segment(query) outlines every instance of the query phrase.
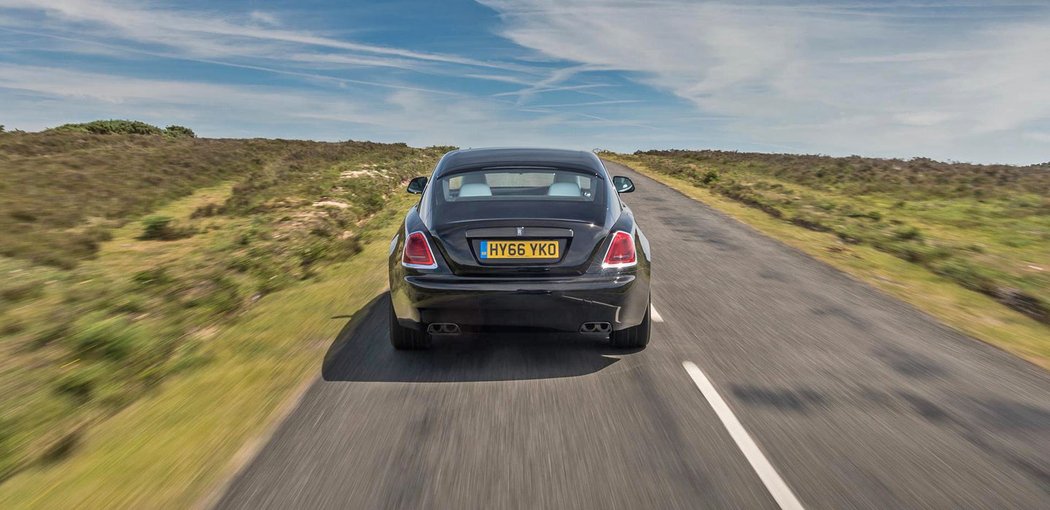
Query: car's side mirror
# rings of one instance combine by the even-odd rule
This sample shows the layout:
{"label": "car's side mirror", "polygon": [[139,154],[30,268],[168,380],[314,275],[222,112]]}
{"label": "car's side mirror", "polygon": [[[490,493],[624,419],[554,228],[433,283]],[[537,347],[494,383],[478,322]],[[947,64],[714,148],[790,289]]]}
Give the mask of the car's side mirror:
{"label": "car's side mirror", "polygon": [[428,177],[421,177],[412,178],[407,187],[407,192],[415,194],[422,194],[426,187],[428,181]]}
{"label": "car's side mirror", "polygon": [[623,176],[613,176],[613,183],[615,188],[618,193],[629,193],[634,191],[635,187],[632,180],[630,178]]}

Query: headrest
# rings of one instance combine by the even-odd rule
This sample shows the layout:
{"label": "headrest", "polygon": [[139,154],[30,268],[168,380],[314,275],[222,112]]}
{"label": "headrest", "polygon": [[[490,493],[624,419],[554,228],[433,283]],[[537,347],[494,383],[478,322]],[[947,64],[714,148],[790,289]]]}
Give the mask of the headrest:
{"label": "headrest", "polygon": [[491,189],[487,184],[479,183],[469,183],[461,185],[459,197],[471,197],[492,196]]}
{"label": "headrest", "polygon": [[568,196],[577,197],[581,196],[581,188],[576,182],[556,182],[551,184],[548,190],[548,196]]}

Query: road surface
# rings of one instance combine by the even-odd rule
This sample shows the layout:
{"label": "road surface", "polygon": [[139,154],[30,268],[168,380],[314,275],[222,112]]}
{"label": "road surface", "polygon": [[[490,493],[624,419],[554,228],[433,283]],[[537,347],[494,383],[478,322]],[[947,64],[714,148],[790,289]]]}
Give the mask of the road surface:
{"label": "road surface", "polygon": [[638,191],[624,196],[653,244],[653,306],[662,321],[654,323],[651,346],[639,352],[618,352],[595,340],[548,336],[508,335],[441,340],[430,352],[394,352],[387,341],[385,297],[348,324],[329,349],[321,376],[255,459],[231,483],[218,508],[923,508],[1050,508],[1050,375],[1034,366],[946,328],[925,315],[620,165],[608,163],[610,172],[632,177]]}

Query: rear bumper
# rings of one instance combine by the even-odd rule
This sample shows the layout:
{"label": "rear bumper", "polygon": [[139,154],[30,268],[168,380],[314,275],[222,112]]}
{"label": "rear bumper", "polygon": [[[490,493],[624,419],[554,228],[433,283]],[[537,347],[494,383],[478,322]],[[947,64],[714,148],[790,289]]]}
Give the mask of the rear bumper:
{"label": "rear bumper", "polygon": [[570,278],[511,279],[473,278],[444,275],[427,275],[405,276],[392,284],[391,297],[399,323],[404,327],[422,328],[431,323],[442,322],[456,323],[465,329],[502,328],[537,328],[564,331],[578,331],[582,322],[609,322],[615,331],[637,325],[642,321],[649,302],[649,284],[646,274],[622,274],[618,275],[586,275]]}

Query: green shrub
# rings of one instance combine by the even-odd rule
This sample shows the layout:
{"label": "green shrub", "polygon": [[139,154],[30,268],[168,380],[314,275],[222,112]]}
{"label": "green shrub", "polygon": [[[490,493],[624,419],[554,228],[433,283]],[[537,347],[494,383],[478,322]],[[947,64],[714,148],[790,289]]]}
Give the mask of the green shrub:
{"label": "green shrub", "polygon": [[82,440],[83,429],[79,428],[75,428],[67,432],[57,441],[48,446],[39,459],[45,463],[55,463],[67,458],[74,452]]}
{"label": "green shrub", "polygon": [[86,402],[93,397],[106,376],[104,367],[93,364],[78,363],[74,369],[59,377],[55,383],[55,392],[71,397],[79,402]]}
{"label": "green shrub", "polygon": [[386,185],[381,184],[374,179],[357,179],[346,185],[347,195],[350,199],[350,202],[356,205],[364,215],[370,215],[376,213],[385,205],[387,200],[386,193],[388,189]]}
{"label": "green shrub", "polygon": [[5,302],[13,303],[39,297],[43,292],[43,287],[42,282],[36,281],[22,281],[20,282],[12,282],[0,288],[0,298]]}
{"label": "green shrub", "polygon": [[360,239],[356,236],[350,236],[341,238],[333,242],[331,253],[331,258],[334,260],[345,260],[362,251],[363,247]]}
{"label": "green shrub", "polygon": [[172,224],[174,218],[166,216],[152,215],[143,219],[144,229],[140,239],[152,240],[169,239],[173,237]]}
{"label": "green shrub", "polygon": [[57,318],[59,319],[46,326],[34,336],[30,345],[32,348],[37,349],[44,347],[66,336],[70,329],[70,323],[64,318]]}
{"label": "green shrub", "polygon": [[225,314],[233,312],[240,308],[244,301],[241,289],[233,279],[223,275],[215,275],[197,283],[186,291],[183,304],[187,308],[203,308],[215,314]]}
{"label": "green shrub", "polygon": [[181,137],[196,138],[195,133],[189,128],[183,126],[175,125],[169,125],[164,129],[164,134],[173,137]]}
{"label": "green shrub", "polygon": [[966,261],[958,258],[952,257],[942,261],[932,266],[932,270],[936,273],[952,280],[969,289],[988,294],[993,294],[996,289],[994,278],[983,269],[973,265]]}
{"label": "green shrub", "polygon": [[908,252],[908,261],[927,265],[935,261],[947,258],[951,256],[951,250],[940,246],[935,246],[924,244],[913,246]]}
{"label": "green shrub", "polygon": [[194,211],[191,215],[192,220],[193,219],[204,217],[211,217],[224,213],[224,206],[216,203],[209,203],[198,207]]}
{"label": "green shrub", "polygon": [[905,225],[894,230],[893,234],[894,238],[901,240],[922,240],[922,233],[918,228]]}
{"label": "green shrub", "polygon": [[1031,245],[1033,242],[1033,240],[1022,237],[1012,237],[1003,239],[1002,243],[1007,246],[1013,248],[1022,248]]}
{"label": "green shrub", "polygon": [[288,286],[294,282],[294,280],[288,272],[284,272],[259,280],[255,290],[258,294],[263,295],[270,294]]}
{"label": "green shrub", "polygon": [[62,132],[84,132],[94,134],[110,135],[115,134],[154,135],[159,135],[164,132],[158,127],[140,121],[122,120],[98,120],[93,122],[65,124],[47,131]]}
{"label": "green shrub", "polygon": [[152,215],[143,219],[144,230],[138,239],[145,240],[173,240],[190,236],[194,233],[191,229],[177,227],[173,218],[159,215]]}
{"label": "green shrub", "polygon": [[171,283],[173,279],[167,272],[166,267],[155,267],[135,273],[132,277],[132,281],[143,286],[157,286]]}
{"label": "green shrub", "polygon": [[310,234],[318,237],[327,238],[331,238],[335,236],[336,232],[333,226],[328,224],[315,225],[310,231]]}
{"label": "green shrub", "polygon": [[794,224],[813,231],[826,232],[831,230],[831,228],[821,222],[821,219],[801,213],[792,217],[790,221]]}
{"label": "green shrub", "polygon": [[879,211],[858,211],[849,206],[842,207],[842,212],[846,217],[855,218],[866,218],[877,222],[881,220],[883,216]]}
{"label": "green shrub", "polygon": [[1022,290],[1014,288],[999,288],[995,291],[994,296],[999,302],[1036,320],[1045,324],[1050,324],[1050,307],[1046,302],[1035,296]]}
{"label": "green shrub", "polygon": [[113,309],[118,312],[129,313],[140,313],[146,311],[148,308],[148,303],[145,297],[132,293],[125,293],[117,298],[116,302],[113,305]]}
{"label": "green shrub", "polygon": [[18,221],[27,223],[31,223],[37,221],[37,215],[32,212],[20,210],[14,210],[9,213],[10,217]]}
{"label": "green shrub", "polygon": [[0,319],[0,336],[8,336],[17,334],[25,330],[26,326],[25,322],[18,318],[14,317],[9,317]]}
{"label": "green shrub", "polygon": [[761,210],[774,217],[779,218],[783,217],[783,212],[773,205],[767,198],[760,194],[754,192],[749,186],[730,180],[731,181],[720,182],[712,188],[719,193],[727,197],[740,202],[748,206]]}
{"label": "green shrub", "polygon": [[909,262],[920,264],[927,264],[931,262],[949,257],[951,253],[946,248],[908,241],[904,241],[897,239],[879,239],[873,242],[874,247],[878,249],[892,254]]}
{"label": "green shrub", "polygon": [[301,265],[305,267],[310,265],[318,261],[325,259],[331,250],[330,244],[322,241],[315,242],[311,242],[299,248],[298,252]]}
{"label": "green shrub", "polygon": [[65,238],[64,243],[66,250],[79,258],[93,258],[98,253],[101,243],[112,239],[112,233],[107,229],[100,226],[95,226],[87,229],[69,234]]}
{"label": "green shrub", "polygon": [[853,228],[849,226],[838,226],[834,228],[834,232],[837,237],[844,242],[850,244],[860,244],[865,240],[866,234],[864,231]]}
{"label": "green shrub", "polygon": [[123,317],[113,317],[102,319],[93,318],[89,317],[82,322],[77,324],[69,339],[72,352],[80,358],[95,359],[101,359],[114,362],[126,360],[133,355],[135,351],[146,346],[145,336],[137,326]]}

